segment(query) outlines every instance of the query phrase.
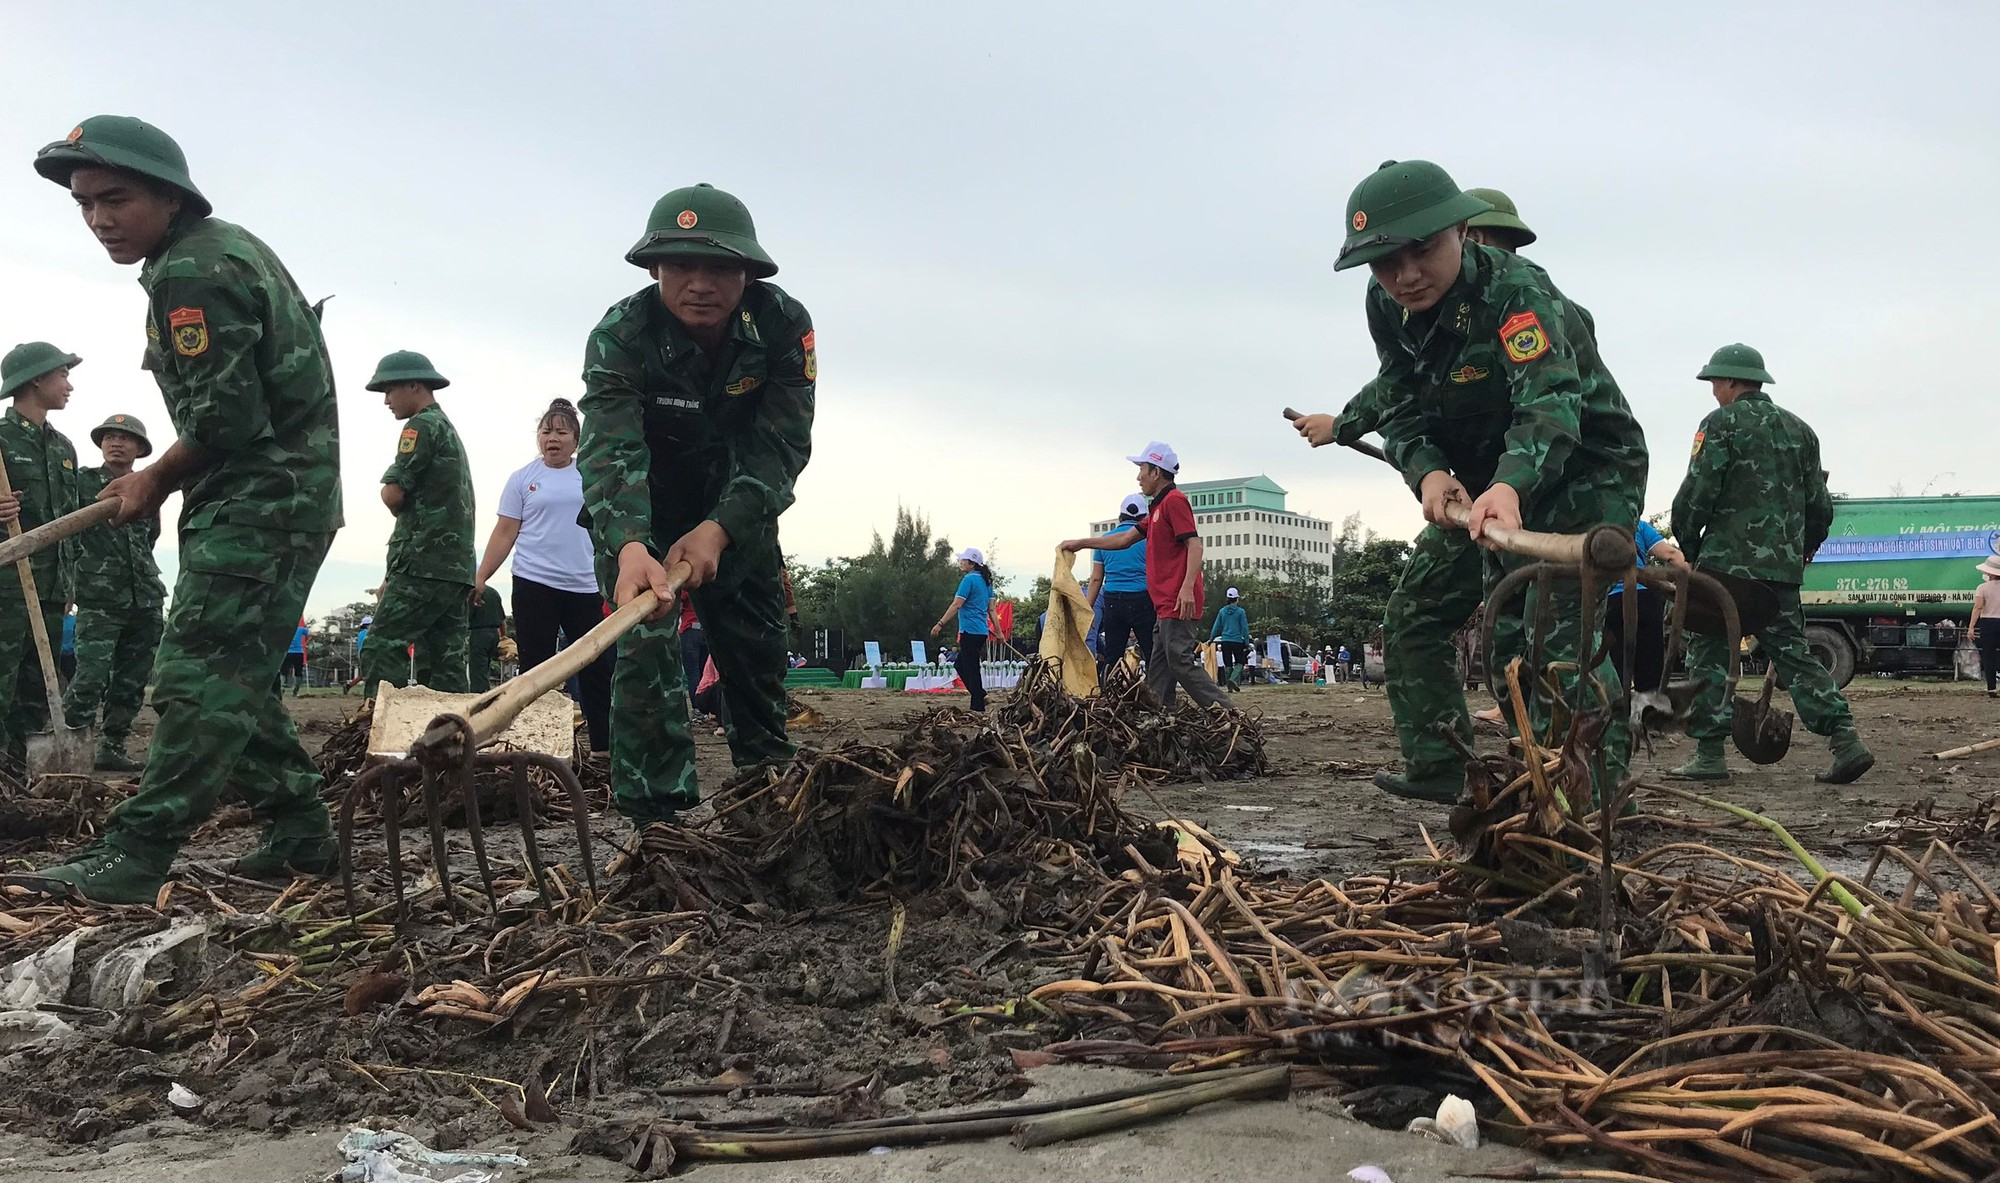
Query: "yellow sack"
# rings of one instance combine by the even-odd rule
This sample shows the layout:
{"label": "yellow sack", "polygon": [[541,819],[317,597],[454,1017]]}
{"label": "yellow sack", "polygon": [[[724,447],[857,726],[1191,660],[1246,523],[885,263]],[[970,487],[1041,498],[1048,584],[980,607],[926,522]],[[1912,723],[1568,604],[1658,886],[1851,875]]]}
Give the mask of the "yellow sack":
{"label": "yellow sack", "polygon": [[1218,674],[1219,662],[1219,651],[1216,642],[1202,642],[1198,647],[1204,668],[1210,680],[1219,682]]}
{"label": "yellow sack", "polygon": [[1052,589],[1039,649],[1040,657],[1060,661],[1064,689],[1072,695],[1086,696],[1096,692],[1099,687],[1095,660],[1086,643],[1093,614],[1073,573],[1074,556],[1070,552],[1057,551],[1051,580]]}

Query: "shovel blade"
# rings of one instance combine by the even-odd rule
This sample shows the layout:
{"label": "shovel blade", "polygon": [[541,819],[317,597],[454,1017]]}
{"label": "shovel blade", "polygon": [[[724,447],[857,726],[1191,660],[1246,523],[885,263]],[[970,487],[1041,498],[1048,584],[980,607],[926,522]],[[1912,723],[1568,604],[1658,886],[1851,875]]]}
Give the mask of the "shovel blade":
{"label": "shovel blade", "polygon": [[1732,735],[1736,747],[1745,758],[1758,765],[1769,765],[1782,760],[1788,752],[1794,724],[1793,712],[1771,708],[1766,701],[1756,702],[1737,697],[1733,704]]}
{"label": "shovel blade", "polygon": [[26,740],[26,755],[29,777],[50,774],[88,775],[94,770],[96,739],[94,728],[64,728],[30,734]]}

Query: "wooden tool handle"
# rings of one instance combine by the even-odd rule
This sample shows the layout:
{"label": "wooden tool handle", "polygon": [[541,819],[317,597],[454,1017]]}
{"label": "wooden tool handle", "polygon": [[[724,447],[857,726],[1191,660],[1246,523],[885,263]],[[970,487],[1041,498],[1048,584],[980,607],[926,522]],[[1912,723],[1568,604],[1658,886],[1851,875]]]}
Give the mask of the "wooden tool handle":
{"label": "wooden tool handle", "polygon": [[100,523],[108,523],[120,510],[123,501],[116,497],[94,502],[88,506],[26,531],[19,531],[17,522],[5,542],[0,542],[0,567],[26,558],[53,544]]}
{"label": "wooden tool handle", "polygon": [[[1393,462],[1380,447],[1361,441],[1357,441],[1343,446],[1394,466]],[[1283,408],[1283,414],[1286,419],[1294,422],[1303,417],[1301,413],[1290,407]]]}
{"label": "wooden tool handle", "polygon": [[[60,736],[66,729],[66,721],[63,714],[61,685],[30,561],[25,551],[16,564],[26,609],[41,665],[51,727]],[[0,498],[12,497],[12,488],[3,459],[0,459]],[[7,524],[10,544],[23,536],[18,517]]]}
{"label": "wooden tool handle", "polygon": [[[465,715],[473,730],[472,746],[476,748],[501,735],[530,703],[560,686],[595,661],[623,635],[649,615],[660,603],[654,592],[646,590],[549,659],[516,676],[473,703]],[[676,564],[665,573],[669,599],[675,598],[693,570],[684,560]],[[451,742],[452,729],[441,728],[425,733],[416,746],[433,746]]]}

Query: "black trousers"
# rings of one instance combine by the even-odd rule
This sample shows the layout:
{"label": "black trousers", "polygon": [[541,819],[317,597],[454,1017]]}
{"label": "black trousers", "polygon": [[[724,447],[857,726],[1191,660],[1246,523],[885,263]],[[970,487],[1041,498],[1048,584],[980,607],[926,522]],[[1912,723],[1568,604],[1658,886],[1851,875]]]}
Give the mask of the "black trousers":
{"label": "black trousers", "polygon": [[1993,691],[2000,687],[2000,655],[2000,617],[1986,617],[1978,621],[1975,639],[1980,654],[1982,670],[1988,691]]}
{"label": "black trousers", "polygon": [[[1637,609],[1638,631],[1634,648],[1633,688],[1635,693],[1658,690],[1664,682],[1665,670],[1664,600],[1659,593],[1650,588],[1641,587],[1638,591]],[[1610,658],[1622,681],[1625,676],[1624,611],[1623,597],[1628,591],[1607,597],[1605,631],[1610,644]]]}
{"label": "black trousers", "polygon": [[1110,592],[1106,591],[1099,598],[1103,608],[1098,655],[1100,678],[1113,665],[1122,660],[1131,641],[1136,640],[1142,660],[1150,660],[1156,616],[1149,592]]}
{"label": "black trousers", "polygon": [[955,656],[954,668],[971,696],[971,709],[975,712],[985,711],[986,695],[983,685],[981,667],[988,639],[988,635],[960,633],[958,637],[958,650]]}
{"label": "black trousers", "polygon": [[1249,650],[1249,642],[1221,641],[1217,643],[1219,659],[1218,670],[1224,680],[1233,687],[1240,686],[1242,669],[1246,667]]}
{"label": "black trousers", "polygon": [[[519,668],[524,673],[556,655],[558,633],[572,640],[581,637],[603,620],[603,600],[597,593],[564,591],[518,576],[514,580],[514,616]],[[578,697],[594,752],[609,752],[610,686],[614,652],[608,651],[577,676]]]}

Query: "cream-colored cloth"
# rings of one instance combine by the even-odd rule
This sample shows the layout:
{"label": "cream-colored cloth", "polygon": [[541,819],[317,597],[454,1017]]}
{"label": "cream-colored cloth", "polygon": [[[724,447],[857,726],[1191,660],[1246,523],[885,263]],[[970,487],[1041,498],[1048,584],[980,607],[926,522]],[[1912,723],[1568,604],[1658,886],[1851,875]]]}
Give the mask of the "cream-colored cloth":
{"label": "cream-colored cloth", "polygon": [[1064,689],[1075,696],[1087,696],[1096,692],[1099,687],[1095,660],[1088,647],[1087,638],[1093,615],[1072,569],[1075,556],[1069,552],[1057,551],[1051,580],[1052,589],[1039,649],[1040,657],[1060,661]]}

